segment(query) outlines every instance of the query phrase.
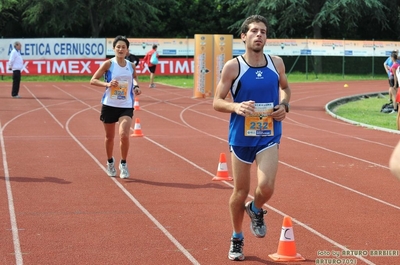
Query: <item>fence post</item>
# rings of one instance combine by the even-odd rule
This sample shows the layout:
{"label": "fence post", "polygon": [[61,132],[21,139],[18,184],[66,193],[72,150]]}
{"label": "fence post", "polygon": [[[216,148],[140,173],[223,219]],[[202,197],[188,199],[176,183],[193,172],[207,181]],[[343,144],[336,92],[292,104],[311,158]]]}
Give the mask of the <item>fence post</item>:
{"label": "fence post", "polygon": [[342,76],[344,80],[345,72],[345,55],[346,51],[345,44],[345,38],[343,38],[343,44],[344,50],[343,55],[342,70]]}
{"label": "fence post", "polygon": [[375,46],[374,39],[372,39],[373,43],[373,48],[372,63],[372,78],[374,78],[374,62],[375,50]]}

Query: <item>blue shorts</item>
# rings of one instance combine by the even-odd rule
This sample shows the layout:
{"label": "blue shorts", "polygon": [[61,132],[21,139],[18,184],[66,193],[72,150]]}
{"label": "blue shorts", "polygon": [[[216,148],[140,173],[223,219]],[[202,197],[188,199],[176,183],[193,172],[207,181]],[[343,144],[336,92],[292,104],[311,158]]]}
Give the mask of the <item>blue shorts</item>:
{"label": "blue shorts", "polygon": [[230,146],[230,151],[233,152],[236,157],[241,161],[248,164],[252,164],[254,161],[256,157],[256,155],[269,148],[278,144],[274,142],[270,142],[269,144],[265,145],[261,145],[252,147],[236,146]]}

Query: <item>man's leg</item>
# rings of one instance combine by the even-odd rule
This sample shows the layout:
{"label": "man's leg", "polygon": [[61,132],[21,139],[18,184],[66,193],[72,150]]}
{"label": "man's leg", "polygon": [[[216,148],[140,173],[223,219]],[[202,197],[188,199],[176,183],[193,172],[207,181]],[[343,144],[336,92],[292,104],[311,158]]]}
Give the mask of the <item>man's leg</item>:
{"label": "man's leg", "polygon": [[242,226],[244,214],[244,205],[249,193],[250,185],[250,174],[251,164],[244,163],[237,158],[232,151],[231,156],[232,164],[232,168],[234,183],[234,187],[233,192],[230,198],[229,204],[232,224],[234,232],[238,233],[242,232]]}
{"label": "man's leg", "polygon": [[18,96],[19,92],[20,81],[21,79],[21,75],[20,71],[13,71],[13,76],[12,93],[13,98],[14,96]]}
{"label": "man's leg", "polygon": [[244,260],[243,247],[244,238],[242,230],[242,226],[245,208],[244,205],[247,198],[249,192],[250,182],[250,172],[251,164],[247,164],[237,159],[233,152],[231,154],[233,176],[234,182],[234,188],[229,202],[229,206],[233,231],[230,248],[228,255],[229,260]]}
{"label": "man's leg", "polygon": [[274,189],[275,182],[278,166],[278,161],[279,157],[278,152],[278,145],[275,145],[263,151],[256,156],[257,170],[258,184],[255,191],[254,198],[254,206],[260,209],[272,196]]}

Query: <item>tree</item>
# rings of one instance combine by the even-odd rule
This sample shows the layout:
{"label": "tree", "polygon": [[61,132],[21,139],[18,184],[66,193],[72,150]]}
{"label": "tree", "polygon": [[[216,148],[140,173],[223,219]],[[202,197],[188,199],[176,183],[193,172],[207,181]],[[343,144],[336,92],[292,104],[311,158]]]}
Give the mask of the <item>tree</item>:
{"label": "tree", "polygon": [[[245,17],[255,14],[261,14],[268,18],[270,25],[268,33],[270,37],[286,38],[290,37],[299,36],[300,38],[309,37],[317,39],[332,37],[331,31],[323,34],[323,28],[330,28],[337,31],[341,29],[340,33],[344,33],[350,31],[354,31],[361,19],[365,17],[379,25],[384,29],[389,29],[387,13],[389,10],[382,2],[382,0],[289,0],[221,0],[221,2],[231,4],[245,3],[246,5],[242,12]],[[314,63],[316,74],[322,71],[321,57],[316,56]],[[238,28],[244,19],[241,19],[231,26]]]}
{"label": "tree", "polygon": [[[236,5],[240,3],[245,5],[242,14],[246,17],[253,14],[261,14],[267,17],[272,28],[272,36],[283,38],[298,36],[299,37],[309,37],[319,39],[323,37],[322,31],[324,27],[329,26],[338,29],[344,24],[344,31],[356,28],[359,20],[367,16],[369,20],[380,25],[384,29],[389,28],[387,13],[389,10],[381,0],[290,0],[226,0],[221,0],[221,2]],[[238,28],[244,19],[241,19],[231,26]]]}
{"label": "tree", "polygon": [[117,29],[122,34],[128,34],[138,28],[149,29],[145,23],[148,19],[157,20],[157,15],[160,11],[152,4],[163,2],[173,2],[176,0],[149,0],[145,1],[139,0],[132,0],[128,1],[120,0],[28,0],[22,0],[21,4],[23,12],[23,20],[28,29],[40,35],[52,35],[54,38],[54,33],[58,35],[68,35],[67,33],[75,34],[80,31],[87,36],[87,30],[90,29],[89,33],[91,37],[99,37],[104,29],[108,24]]}

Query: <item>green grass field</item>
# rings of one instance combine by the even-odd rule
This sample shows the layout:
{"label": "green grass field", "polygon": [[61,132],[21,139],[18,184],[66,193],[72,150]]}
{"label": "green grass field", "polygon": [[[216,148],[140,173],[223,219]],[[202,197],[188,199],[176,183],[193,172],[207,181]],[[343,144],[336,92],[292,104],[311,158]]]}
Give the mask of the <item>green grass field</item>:
{"label": "green grass field", "polygon": [[[396,123],[396,114],[385,114],[380,112],[381,107],[383,104],[388,102],[388,97],[384,98],[370,97],[371,98],[351,102],[341,105],[334,110],[336,114],[347,119],[376,126],[395,130],[397,128]],[[382,80],[387,78],[386,75],[380,75],[373,78],[368,76],[361,76],[357,75],[353,76],[343,76],[339,74],[320,75],[316,76],[311,74],[307,75],[303,73],[291,73],[288,77],[290,83],[313,82],[349,81],[352,80]],[[22,76],[22,82],[31,81],[44,82],[48,81],[53,82],[87,82],[89,83],[91,76]],[[194,80],[192,75],[185,75],[181,76],[156,76],[155,81],[159,83],[190,89],[194,88]],[[12,80],[10,76],[0,76],[0,82],[11,82]],[[148,82],[149,78],[148,76],[139,76],[139,82]]]}
{"label": "green grass field", "polygon": [[375,97],[363,98],[359,100],[353,101],[339,106],[334,109],[335,114],[344,118],[354,121],[379,127],[395,130],[397,129],[396,121],[397,117],[397,113],[388,114],[380,112],[382,105],[390,101],[387,95],[384,97]]}

